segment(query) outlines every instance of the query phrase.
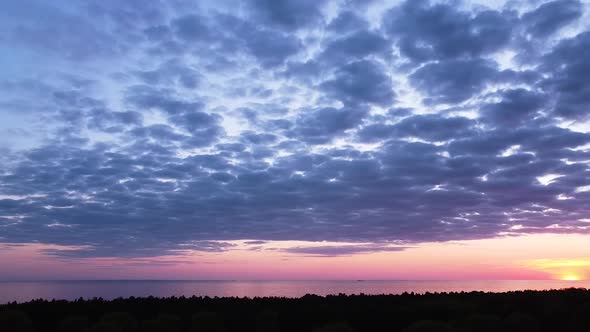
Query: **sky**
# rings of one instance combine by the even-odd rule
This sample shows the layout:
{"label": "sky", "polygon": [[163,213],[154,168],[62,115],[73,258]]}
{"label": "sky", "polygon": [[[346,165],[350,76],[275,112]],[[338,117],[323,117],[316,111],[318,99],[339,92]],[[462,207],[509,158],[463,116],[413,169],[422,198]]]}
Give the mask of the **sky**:
{"label": "sky", "polygon": [[577,0],[529,1],[230,0],[202,1],[93,0],[75,1],[7,0],[0,7],[0,280],[63,279],[590,279],[590,2]]}

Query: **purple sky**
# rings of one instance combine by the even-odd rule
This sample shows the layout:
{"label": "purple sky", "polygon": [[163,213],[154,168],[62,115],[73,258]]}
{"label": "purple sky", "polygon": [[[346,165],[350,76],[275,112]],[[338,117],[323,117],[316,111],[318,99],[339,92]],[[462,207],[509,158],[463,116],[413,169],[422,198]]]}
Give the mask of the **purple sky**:
{"label": "purple sky", "polygon": [[590,19],[588,5],[577,0],[549,1],[365,1],[353,0],[179,1],[8,1],[0,6],[0,244],[34,246],[48,259],[155,259],[186,254],[213,255],[235,250],[237,241],[250,241],[240,248],[302,256],[336,257],[375,254],[400,255],[407,250],[439,242],[481,240],[522,235],[561,234],[565,246],[568,234],[590,233]]}

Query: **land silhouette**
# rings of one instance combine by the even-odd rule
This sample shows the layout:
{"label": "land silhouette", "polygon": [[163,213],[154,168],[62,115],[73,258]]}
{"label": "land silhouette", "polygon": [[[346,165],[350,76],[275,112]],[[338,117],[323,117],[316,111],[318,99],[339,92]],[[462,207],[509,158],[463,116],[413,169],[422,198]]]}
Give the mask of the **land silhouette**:
{"label": "land silhouette", "polygon": [[269,332],[357,332],[366,331],[443,332],[448,331],[463,332],[512,331],[516,332],[537,331],[588,331],[590,327],[590,289],[573,289],[495,293],[474,292],[385,295],[337,295],[325,296],[307,295],[297,299],[273,297],[259,298],[216,297],[124,298],[107,301],[99,298],[70,301],[54,300],[36,300],[24,303],[10,303],[0,306],[0,331],[21,332],[47,331],[72,332],[221,332],[244,331]]}

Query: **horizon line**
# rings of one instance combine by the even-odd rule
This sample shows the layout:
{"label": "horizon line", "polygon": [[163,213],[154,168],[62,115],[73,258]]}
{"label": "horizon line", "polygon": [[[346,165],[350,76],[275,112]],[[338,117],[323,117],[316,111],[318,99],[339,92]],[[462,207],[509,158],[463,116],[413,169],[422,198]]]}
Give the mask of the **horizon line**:
{"label": "horizon line", "polygon": [[150,281],[155,282],[159,281],[166,282],[336,282],[421,282],[457,282],[461,281],[468,282],[512,281],[550,281],[573,282],[579,282],[590,281],[590,279],[569,280],[557,279],[504,279],[498,278],[496,279],[22,279],[18,280],[14,279],[0,279],[0,282],[92,282],[113,282],[117,281],[121,282],[130,281]]}

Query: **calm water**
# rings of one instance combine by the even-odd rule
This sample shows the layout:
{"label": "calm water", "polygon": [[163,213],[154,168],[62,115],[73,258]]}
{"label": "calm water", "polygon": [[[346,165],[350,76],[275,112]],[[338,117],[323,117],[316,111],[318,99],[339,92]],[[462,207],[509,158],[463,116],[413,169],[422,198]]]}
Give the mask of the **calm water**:
{"label": "calm water", "polygon": [[405,292],[415,292],[420,293],[431,292],[470,291],[475,290],[497,292],[531,289],[535,290],[556,289],[572,287],[590,288],[590,281],[45,281],[39,282],[0,282],[0,303],[15,301],[20,302],[38,298],[51,299],[68,299],[100,297],[107,299],[134,296],[155,296],[159,297],[178,296],[220,296],[257,297],[268,296],[301,297],[306,294],[328,295],[341,293],[350,294],[397,294]]}

